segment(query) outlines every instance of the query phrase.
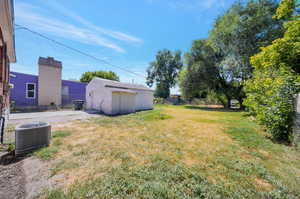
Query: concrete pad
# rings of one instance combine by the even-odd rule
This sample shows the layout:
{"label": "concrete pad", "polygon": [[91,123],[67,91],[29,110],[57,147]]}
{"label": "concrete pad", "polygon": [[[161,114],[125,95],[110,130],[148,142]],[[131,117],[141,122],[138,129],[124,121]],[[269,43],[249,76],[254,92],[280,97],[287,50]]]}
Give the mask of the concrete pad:
{"label": "concrete pad", "polygon": [[102,116],[94,112],[90,112],[80,111],[67,110],[69,111],[51,111],[43,112],[23,113],[16,113],[10,114],[8,122],[8,124],[12,124],[16,125],[24,123],[32,122],[37,121],[47,122],[51,124],[62,123],[64,123],[68,121],[80,119],[87,119],[93,117],[97,117]]}

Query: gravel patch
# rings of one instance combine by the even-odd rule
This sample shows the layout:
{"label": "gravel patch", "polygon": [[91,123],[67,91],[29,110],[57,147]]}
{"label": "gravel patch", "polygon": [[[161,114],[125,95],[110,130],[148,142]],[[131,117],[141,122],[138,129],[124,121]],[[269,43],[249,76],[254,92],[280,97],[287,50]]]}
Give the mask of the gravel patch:
{"label": "gravel patch", "polygon": [[60,124],[68,122],[74,120],[84,120],[93,117],[97,117],[102,116],[95,112],[74,111],[56,111],[52,112],[46,112],[26,113],[18,113],[10,114],[9,121],[8,119],[8,124],[12,125],[16,125],[24,123],[32,122],[36,121],[47,122],[51,124]]}

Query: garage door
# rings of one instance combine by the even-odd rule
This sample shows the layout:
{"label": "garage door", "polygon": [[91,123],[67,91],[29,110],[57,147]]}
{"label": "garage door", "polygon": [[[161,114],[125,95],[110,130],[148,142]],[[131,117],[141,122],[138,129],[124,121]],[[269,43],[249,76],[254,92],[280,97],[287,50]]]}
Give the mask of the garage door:
{"label": "garage door", "polygon": [[135,112],[135,96],[134,94],[119,92],[113,92],[112,97],[112,114],[125,114]]}

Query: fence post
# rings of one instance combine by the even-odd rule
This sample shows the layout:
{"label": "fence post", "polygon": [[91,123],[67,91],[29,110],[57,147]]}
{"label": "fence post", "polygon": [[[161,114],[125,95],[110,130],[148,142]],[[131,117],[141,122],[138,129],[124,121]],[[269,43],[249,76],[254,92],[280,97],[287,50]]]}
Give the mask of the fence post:
{"label": "fence post", "polygon": [[297,147],[299,147],[300,145],[300,93],[298,93],[297,95],[296,93],[295,100],[295,117],[293,131],[293,144]]}

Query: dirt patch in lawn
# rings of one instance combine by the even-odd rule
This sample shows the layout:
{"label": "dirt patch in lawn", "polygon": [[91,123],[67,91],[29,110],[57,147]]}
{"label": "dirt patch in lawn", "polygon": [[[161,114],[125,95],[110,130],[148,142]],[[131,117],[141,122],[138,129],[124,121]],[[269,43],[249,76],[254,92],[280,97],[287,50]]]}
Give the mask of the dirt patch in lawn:
{"label": "dirt patch in lawn", "polygon": [[44,189],[52,187],[52,182],[48,180],[49,178],[49,169],[46,162],[44,162],[34,157],[30,157],[18,158],[11,156],[7,159],[7,155],[1,156],[2,160],[0,166],[0,198],[7,199],[13,198],[20,199],[24,198],[27,199],[33,198],[39,194]]}
{"label": "dirt patch in lawn", "polygon": [[25,185],[25,177],[22,165],[24,165],[23,164],[22,160],[14,160],[10,154],[3,153],[1,154],[0,169],[0,198],[25,198],[25,192],[26,194]]}
{"label": "dirt patch in lawn", "polygon": [[272,191],[274,188],[271,184],[266,181],[265,180],[256,178],[255,180],[254,180],[257,186],[257,190],[258,189],[262,191]]}
{"label": "dirt patch in lawn", "polygon": [[24,159],[22,168],[23,168],[25,179],[25,184],[26,198],[33,198],[36,196],[45,189],[49,188],[54,187],[54,182],[49,180],[50,175],[49,168],[47,164],[47,162],[41,160],[35,157],[29,157],[31,158]]}

